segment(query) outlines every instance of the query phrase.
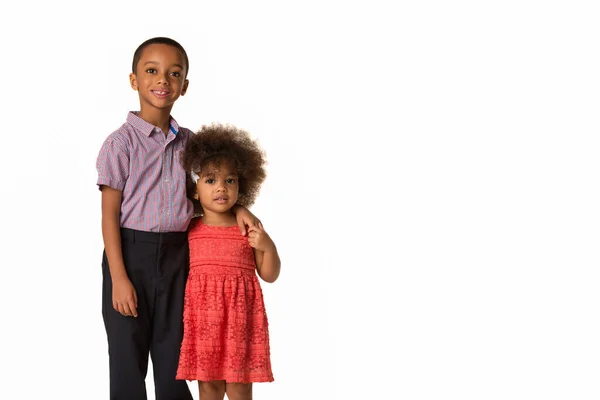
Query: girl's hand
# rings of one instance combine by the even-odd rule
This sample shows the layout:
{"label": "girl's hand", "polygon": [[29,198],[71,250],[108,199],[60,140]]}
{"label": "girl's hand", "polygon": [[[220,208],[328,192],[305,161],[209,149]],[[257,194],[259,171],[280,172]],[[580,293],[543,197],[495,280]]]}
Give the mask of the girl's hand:
{"label": "girl's hand", "polygon": [[263,228],[261,224],[260,226],[248,227],[248,241],[251,247],[257,250],[265,252],[269,252],[275,250],[275,245],[270,237]]}
{"label": "girl's hand", "polygon": [[124,316],[130,316],[137,317],[137,297],[136,292],[131,282],[128,278],[122,278],[117,280],[113,281],[112,298],[114,309]]}
{"label": "girl's hand", "polygon": [[236,205],[231,209],[234,213],[241,232],[242,236],[246,236],[247,231],[245,226],[252,227],[258,227],[262,228],[262,224],[260,220],[253,215],[248,209],[242,206]]}

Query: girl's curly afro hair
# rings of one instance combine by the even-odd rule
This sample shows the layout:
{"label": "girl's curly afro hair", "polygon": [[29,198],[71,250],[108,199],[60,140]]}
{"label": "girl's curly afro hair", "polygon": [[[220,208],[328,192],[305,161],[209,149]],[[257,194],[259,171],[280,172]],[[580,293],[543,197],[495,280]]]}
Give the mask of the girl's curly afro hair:
{"label": "girl's curly afro hair", "polygon": [[206,168],[210,165],[218,166],[224,162],[230,162],[238,175],[239,189],[237,204],[248,207],[254,203],[259,192],[260,188],[266,177],[265,167],[266,163],[265,153],[256,141],[251,138],[248,132],[230,125],[214,123],[210,125],[203,125],[200,131],[193,136],[186,145],[181,158],[182,165],[187,173],[188,189],[188,196],[193,197],[196,187],[190,177],[190,171],[198,172]]}

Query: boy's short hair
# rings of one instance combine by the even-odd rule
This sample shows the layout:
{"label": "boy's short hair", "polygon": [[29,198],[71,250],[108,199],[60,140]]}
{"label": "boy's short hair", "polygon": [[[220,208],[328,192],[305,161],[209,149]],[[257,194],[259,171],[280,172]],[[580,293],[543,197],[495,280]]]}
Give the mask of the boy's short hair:
{"label": "boy's short hair", "polygon": [[189,70],[189,62],[187,54],[184,48],[179,43],[172,39],[165,37],[155,37],[150,39],[149,39],[142,43],[138,47],[134,53],[132,65],[132,71],[135,75],[137,66],[141,57],[143,50],[148,46],[154,44],[164,44],[172,46],[180,50],[184,57],[185,65],[185,70],[186,78]]}

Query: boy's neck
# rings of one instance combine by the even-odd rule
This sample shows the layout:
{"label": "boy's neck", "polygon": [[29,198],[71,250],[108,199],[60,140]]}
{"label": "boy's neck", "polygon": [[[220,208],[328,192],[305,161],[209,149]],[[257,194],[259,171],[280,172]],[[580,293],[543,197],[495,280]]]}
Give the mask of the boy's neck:
{"label": "boy's neck", "polygon": [[142,108],[138,114],[138,116],[147,122],[158,127],[167,135],[169,131],[170,125],[170,120],[171,106],[167,109],[147,109]]}

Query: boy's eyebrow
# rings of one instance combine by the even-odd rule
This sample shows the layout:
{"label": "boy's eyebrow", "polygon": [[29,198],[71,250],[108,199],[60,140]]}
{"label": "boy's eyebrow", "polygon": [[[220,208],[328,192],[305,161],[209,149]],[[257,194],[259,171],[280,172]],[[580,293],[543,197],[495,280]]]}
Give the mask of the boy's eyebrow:
{"label": "boy's eyebrow", "polygon": [[[151,64],[159,64],[159,62],[155,61],[148,61],[144,63],[144,65]],[[173,64],[174,67],[180,67],[178,68],[183,69],[183,67],[181,65],[177,64]]]}

